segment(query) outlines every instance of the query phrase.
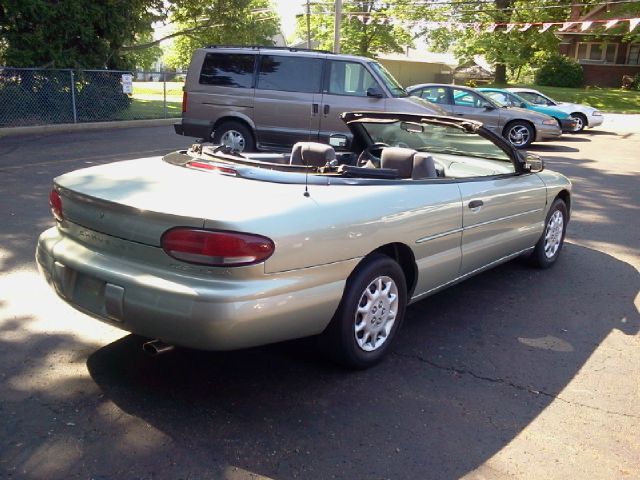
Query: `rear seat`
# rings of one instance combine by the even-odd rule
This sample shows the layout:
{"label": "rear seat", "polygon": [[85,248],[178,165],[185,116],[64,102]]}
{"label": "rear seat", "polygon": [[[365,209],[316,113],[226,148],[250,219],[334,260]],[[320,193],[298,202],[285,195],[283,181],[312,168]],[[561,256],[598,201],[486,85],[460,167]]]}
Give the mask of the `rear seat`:
{"label": "rear seat", "polygon": [[330,145],[314,142],[298,142],[293,146],[290,159],[290,165],[305,165],[317,167],[323,167],[328,163],[336,159],[336,154],[334,149]]}

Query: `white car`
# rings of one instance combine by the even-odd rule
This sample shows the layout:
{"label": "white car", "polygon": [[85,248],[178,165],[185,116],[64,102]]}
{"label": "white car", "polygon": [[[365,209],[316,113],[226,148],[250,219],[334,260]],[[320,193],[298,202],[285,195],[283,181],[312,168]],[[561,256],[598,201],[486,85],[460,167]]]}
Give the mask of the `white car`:
{"label": "white car", "polygon": [[587,127],[591,128],[601,125],[604,117],[601,112],[594,108],[586,105],[562,102],[558,102],[538,91],[533,89],[521,88],[506,88],[531,102],[537,105],[544,105],[551,106],[569,114],[576,120],[576,125],[573,132],[581,132]]}

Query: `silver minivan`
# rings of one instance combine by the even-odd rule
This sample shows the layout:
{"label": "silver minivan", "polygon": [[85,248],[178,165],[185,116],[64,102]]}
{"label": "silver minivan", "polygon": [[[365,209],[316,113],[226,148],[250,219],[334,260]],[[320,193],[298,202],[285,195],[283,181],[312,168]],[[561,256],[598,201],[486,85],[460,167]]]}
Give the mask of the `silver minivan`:
{"label": "silver minivan", "polygon": [[176,133],[227,145],[239,151],[261,149],[287,149],[299,141],[328,141],[329,136],[336,133],[351,136],[338,115],[346,111],[380,111],[435,114],[446,114],[443,109],[422,99],[410,96],[385,68],[372,59],[362,57],[291,48],[210,46],[196,50],[190,63],[183,95],[182,120],[174,125]]}

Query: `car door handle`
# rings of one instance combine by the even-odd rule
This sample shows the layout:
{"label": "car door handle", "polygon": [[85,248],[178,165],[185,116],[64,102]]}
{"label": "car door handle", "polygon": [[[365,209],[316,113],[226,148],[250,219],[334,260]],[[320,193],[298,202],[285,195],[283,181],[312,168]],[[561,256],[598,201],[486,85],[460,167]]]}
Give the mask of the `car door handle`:
{"label": "car door handle", "polygon": [[324,115],[328,115],[330,111],[330,106],[326,104],[325,103],[323,110]]}
{"label": "car door handle", "polygon": [[313,103],[312,106],[312,114],[315,115],[319,113],[319,104],[315,103]]}
{"label": "car door handle", "polygon": [[473,200],[469,202],[468,207],[473,210],[474,209],[478,209],[484,205],[483,201],[481,200]]}

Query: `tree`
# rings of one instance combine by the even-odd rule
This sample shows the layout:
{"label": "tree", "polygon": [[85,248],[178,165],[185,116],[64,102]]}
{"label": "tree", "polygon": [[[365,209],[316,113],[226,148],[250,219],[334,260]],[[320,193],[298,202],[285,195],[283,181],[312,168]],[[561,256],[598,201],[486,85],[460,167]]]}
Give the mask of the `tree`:
{"label": "tree", "polygon": [[[412,3],[408,0],[400,0],[383,2],[378,0],[362,0],[343,4],[343,19],[341,23],[341,35],[340,52],[372,57],[378,53],[401,52],[413,44],[409,31],[401,25],[400,21],[407,17],[407,10]],[[310,22],[311,39],[319,44],[319,48],[333,51],[334,35],[334,4],[330,2],[312,4]],[[306,15],[298,17],[296,34],[301,38],[306,38],[307,34]]]}
{"label": "tree", "polygon": [[[434,49],[447,50],[452,43],[455,56],[463,61],[469,60],[475,55],[482,55],[491,63],[495,64],[495,81],[499,84],[506,84],[507,70],[514,74],[527,65],[536,63],[547,53],[557,52],[558,40],[551,29],[541,33],[538,26],[522,31],[516,28],[507,33],[502,25],[492,32],[485,27],[489,24],[565,21],[569,17],[571,0],[558,0],[553,4],[540,0],[495,0],[491,2],[479,2],[473,5],[467,0],[452,0],[447,4],[436,8],[430,7],[428,11],[432,19],[451,21],[467,24],[478,24],[478,30],[470,27],[463,30],[440,28],[432,32],[429,37],[429,43]],[[427,7],[422,7],[422,12],[416,15],[427,15]]]}
{"label": "tree", "polygon": [[119,69],[134,66],[123,54],[122,47],[135,41],[137,35],[151,34],[153,21],[163,18],[163,0],[105,0],[98,2],[82,0],[3,0],[0,4],[0,43],[5,45],[1,60],[6,65],[18,67],[93,68],[108,68]]}
{"label": "tree", "polygon": [[135,45],[145,45],[145,48],[131,48],[123,47],[121,51],[124,58],[128,64],[132,65],[135,69],[139,69],[145,71],[149,71],[152,67],[153,63],[161,57],[163,53],[161,47],[154,43],[151,33],[145,33],[140,35],[136,35],[135,41]]}
{"label": "tree", "polygon": [[270,8],[269,0],[219,0],[215,1],[205,0],[174,0],[170,8],[170,21],[176,25],[176,32],[172,35],[177,37],[172,46],[166,49],[165,63],[173,67],[186,67],[195,49],[211,44],[274,45],[273,38],[281,31],[278,17]]}

